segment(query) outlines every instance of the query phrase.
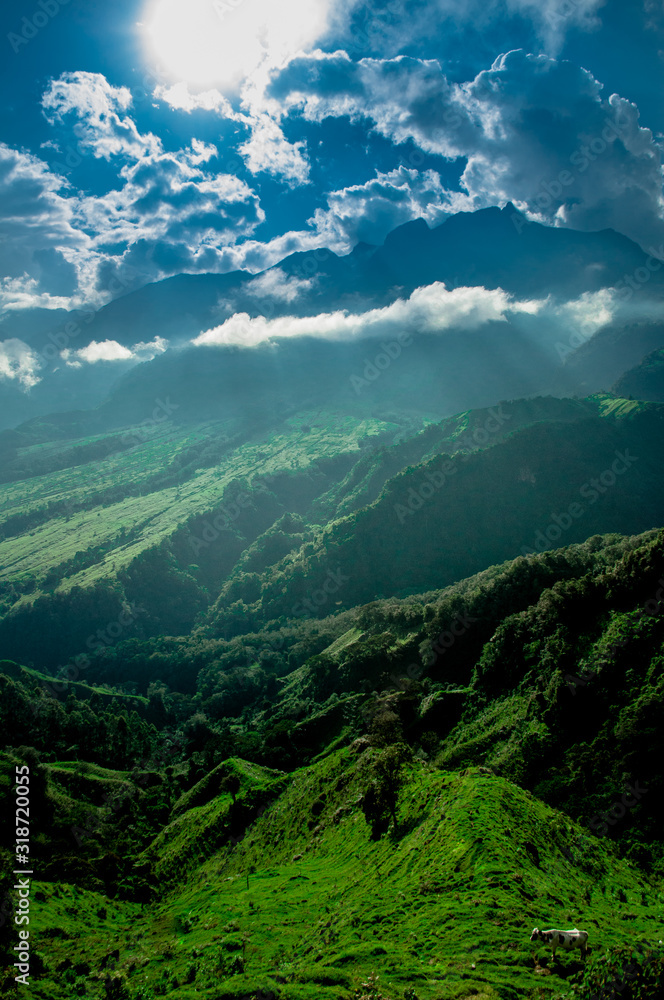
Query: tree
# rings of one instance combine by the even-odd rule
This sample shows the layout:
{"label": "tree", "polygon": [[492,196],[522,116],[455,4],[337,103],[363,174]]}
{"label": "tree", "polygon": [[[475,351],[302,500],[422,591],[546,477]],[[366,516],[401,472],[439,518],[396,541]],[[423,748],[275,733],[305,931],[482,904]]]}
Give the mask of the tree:
{"label": "tree", "polygon": [[399,794],[406,780],[405,766],[412,758],[412,751],[404,742],[398,742],[384,747],[372,760],[369,777],[369,784],[363,799],[362,808],[366,821],[372,828],[372,836],[376,839],[387,830],[391,818],[395,832],[398,828],[397,809]]}

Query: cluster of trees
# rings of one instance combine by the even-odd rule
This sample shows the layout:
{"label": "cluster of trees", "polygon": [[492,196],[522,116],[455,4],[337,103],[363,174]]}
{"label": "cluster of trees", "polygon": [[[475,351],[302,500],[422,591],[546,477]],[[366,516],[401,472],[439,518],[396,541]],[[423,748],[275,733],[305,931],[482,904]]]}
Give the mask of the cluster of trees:
{"label": "cluster of trees", "polygon": [[[581,544],[493,567],[448,588],[404,600],[382,600],[317,619],[281,619],[260,630],[224,639],[202,628],[188,637],[131,639],[101,647],[91,655],[84,682],[108,685],[105,690],[72,683],[59,699],[45,696],[37,674],[6,663],[0,670],[0,724],[7,746],[30,745],[48,762],[77,759],[131,772],[137,761],[156,761],[165,737],[175,743],[168,764],[155,762],[166,788],[126,810],[125,831],[157,829],[175,796],[233,755],[286,771],[303,765],[335,738],[368,734],[372,751],[363,809],[374,836],[398,821],[398,789],[411,753],[422,752],[450,767],[500,760],[502,772],[574,816],[589,820],[610,807],[627,780],[638,780],[649,790],[627,823],[608,824],[608,831],[638,860],[654,865],[661,835],[663,790],[661,774],[664,647],[664,531],[637,537],[595,536]],[[480,740],[485,712],[496,716],[515,695],[528,707],[522,739],[507,709],[503,728]],[[146,696],[128,702],[132,685]],[[553,755],[559,763],[553,774],[546,765]],[[112,607],[118,596],[112,590],[106,597]],[[178,771],[167,780],[163,767]]]}

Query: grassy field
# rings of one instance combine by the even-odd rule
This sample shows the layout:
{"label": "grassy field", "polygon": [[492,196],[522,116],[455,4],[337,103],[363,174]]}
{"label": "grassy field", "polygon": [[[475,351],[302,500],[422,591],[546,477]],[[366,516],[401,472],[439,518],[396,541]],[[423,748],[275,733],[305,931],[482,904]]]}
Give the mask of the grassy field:
{"label": "grassy field", "polygon": [[397,830],[373,841],[359,805],[373,751],[361,741],[285,778],[236,760],[225,765],[242,776],[237,809],[243,800],[264,801],[256,820],[229,842],[233,808],[230,795],[217,792],[206,802],[186,808],[201,790],[175,808],[178,815],[137,862],[148,865],[165,895],[157,902],[143,908],[64,885],[38,884],[32,934],[46,968],[32,986],[33,996],[45,1000],[75,996],[211,998],[223,1000],[269,995],[286,1000],[338,1000],[349,997],[371,972],[378,975],[381,994],[391,1000],[414,996],[424,1000],[470,997],[570,997],[572,979],[582,968],[580,961],[564,954],[555,963],[529,940],[533,926],[581,927],[589,932],[594,961],[610,944],[654,944],[664,933],[662,888],[648,884],[640,872],[617,858],[612,847],[511,783],[480,767],[452,773],[415,760],[400,799]]}

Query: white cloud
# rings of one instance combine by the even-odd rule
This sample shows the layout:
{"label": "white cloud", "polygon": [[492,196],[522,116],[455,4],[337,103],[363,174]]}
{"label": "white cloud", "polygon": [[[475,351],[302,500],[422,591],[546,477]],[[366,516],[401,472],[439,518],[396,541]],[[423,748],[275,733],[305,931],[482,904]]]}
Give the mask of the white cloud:
{"label": "white cloud", "polygon": [[308,183],[309,177],[309,164],[306,154],[306,143],[302,141],[291,143],[287,141],[279,124],[267,114],[262,114],[251,119],[251,137],[238,148],[238,153],[244,160],[249,171],[253,174],[265,172],[280,178],[291,186],[295,186]]}
{"label": "white cloud", "polygon": [[0,309],[14,309],[36,304],[54,308],[69,303],[68,294],[61,295],[64,288],[69,294],[76,282],[75,268],[66,261],[64,251],[81,252],[91,246],[90,237],[79,228],[75,215],[76,201],[69,196],[69,185],[65,179],[51,172],[46,164],[37,157],[0,143],[0,273],[4,276],[0,285]]}
{"label": "white cloud", "polygon": [[299,141],[292,143],[287,140],[278,121],[265,112],[246,114],[234,111],[230,103],[219,91],[211,90],[192,95],[186,83],[182,82],[168,88],[161,85],[155,88],[153,95],[156,99],[164,101],[173,109],[186,111],[203,110],[213,112],[220,117],[237,121],[248,127],[250,131],[249,138],[238,147],[237,153],[244,161],[247,168],[252,174],[267,173],[279,178],[292,187],[308,183],[310,166],[306,153],[306,141]]}
{"label": "white cloud", "polygon": [[201,169],[201,146],[189,150],[144,157],[136,163],[123,168],[124,186],[103,196],[86,198],[82,203],[82,212],[87,222],[99,235],[99,244],[124,240],[130,243],[141,238],[159,239],[174,243],[184,241],[195,247],[207,242],[219,245],[236,239],[252,231],[265,218],[255,193],[245,182],[231,174],[206,172]]}
{"label": "white cloud", "polygon": [[100,342],[92,341],[85,347],[73,352],[66,350],[62,352],[61,356],[71,367],[72,363],[71,358],[75,359],[73,363],[75,365],[77,361],[83,361],[92,364],[102,361],[110,361],[129,360],[134,357],[132,351],[112,339]]}
{"label": "white cloud", "polygon": [[461,209],[458,200],[445,189],[438,173],[430,169],[422,172],[403,166],[386,173],[378,172],[373,180],[332,192],[327,195],[328,210],[317,209],[311,221],[323,239],[335,245],[344,245],[348,250],[361,241],[380,245],[391,230],[404,223],[419,217],[423,217],[431,228],[438,225],[453,212]]}
{"label": "white cloud", "polygon": [[[531,20],[538,35],[545,44],[549,52],[558,52],[567,33],[571,28],[587,31],[596,30],[600,25],[599,10],[607,0],[506,0],[507,11],[515,13]],[[492,5],[495,11],[499,4],[494,0]]]}
{"label": "white cloud", "polygon": [[[587,338],[591,337],[600,329],[611,322],[620,310],[620,299],[614,288],[607,288],[591,293],[585,293],[577,299],[556,305],[552,307],[552,314],[563,321],[563,326],[568,328],[572,331],[579,331]],[[630,310],[622,310],[625,319]]]}
{"label": "white cloud", "polygon": [[342,44],[350,51],[372,52],[390,57],[410,46],[429,41],[437,35],[449,44],[445,54],[454,56],[453,46],[461,34],[468,47],[472,47],[472,32],[485,37],[499,34],[501,28],[512,19],[521,20],[520,29],[531,27],[534,42],[539,41],[551,55],[558,54],[569,31],[594,31],[601,23],[598,13],[606,0],[397,0],[378,6],[370,0],[337,0],[335,7],[334,38],[337,45]]}
{"label": "white cloud", "polygon": [[95,364],[101,361],[109,362],[124,361],[145,361],[151,359],[167,350],[169,341],[157,335],[151,342],[140,342],[135,344],[130,348],[125,346],[114,340],[107,340],[99,342],[93,340],[85,347],[77,350],[65,349],[60,356],[66,363],[68,367],[80,368],[83,363]]}
{"label": "white cloud", "polygon": [[152,134],[141,135],[132,119],[124,114],[132,103],[132,96],[127,87],[113,87],[102,74],[77,71],[64,73],[57,80],[52,80],[42,99],[42,106],[51,125],[62,122],[67,115],[73,115],[77,120],[72,128],[83,150],[90,150],[95,157],[110,160],[113,156],[122,155],[136,159],[147,153],[156,154],[162,150],[161,140]]}
{"label": "white cloud", "polygon": [[661,151],[651,132],[640,126],[637,106],[618,96],[602,97],[602,84],[583,68],[542,55],[529,55],[520,50],[507,53],[467,84],[450,84],[436,61],[400,57],[389,60],[363,59],[354,64],[345,53],[314,53],[296,58],[275,77],[268,91],[268,102],[277,102],[281,110],[298,110],[307,120],[320,121],[328,115],[369,121],[377,131],[397,144],[411,140],[426,152],[467,161],[461,180],[467,208],[480,208],[512,201],[525,212],[547,223],[589,230],[612,227],[646,246],[663,241],[664,231]]}
{"label": "white cloud", "polygon": [[25,273],[19,277],[0,279],[0,312],[7,314],[19,310],[33,308],[54,309],[69,309],[72,299],[68,296],[54,296],[47,292],[39,292],[39,280]]}
{"label": "white cloud", "polygon": [[215,88],[192,94],[186,81],[181,81],[168,87],[159,84],[153,91],[154,98],[167,104],[173,109],[190,113],[197,110],[202,110],[214,112],[220,116],[234,120],[241,116],[236,115],[228,99]]}
{"label": "white cloud", "polygon": [[24,342],[15,338],[11,338],[0,343],[0,378],[4,378],[17,381],[24,390],[28,390],[39,382],[41,378],[36,374],[41,365],[37,354]]}
{"label": "white cloud", "polygon": [[292,302],[313,286],[313,279],[302,279],[292,275],[287,275],[281,268],[271,268],[253,279],[246,289],[247,294],[260,298],[267,298],[282,302]]}
{"label": "white cloud", "polygon": [[268,340],[288,337],[311,336],[334,340],[353,340],[394,336],[401,332],[442,333],[448,330],[471,330],[491,321],[503,321],[515,313],[537,313],[543,304],[536,302],[518,302],[501,289],[489,290],[482,287],[460,287],[449,291],[443,283],[436,283],[416,289],[407,300],[399,299],[389,306],[357,314],[343,310],[306,317],[285,316],[269,320],[262,316],[251,318],[247,313],[237,313],[219,326],[202,333],[192,342],[197,345],[239,345],[252,346]]}
{"label": "white cloud", "polygon": [[144,355],[149,356],[142,359],[148,360],[166,351],[168,347],[169,341],[160,336],[156,336],[151,342],[140,342],[132,346],[132,352],[136,355]]}

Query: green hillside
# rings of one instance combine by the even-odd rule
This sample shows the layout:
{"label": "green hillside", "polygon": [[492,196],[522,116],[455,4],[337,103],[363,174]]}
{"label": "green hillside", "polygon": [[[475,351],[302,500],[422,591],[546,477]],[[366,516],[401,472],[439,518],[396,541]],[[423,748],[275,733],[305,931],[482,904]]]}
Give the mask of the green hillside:
{"label": "green hillside", "polygon": [[[427,424],[384,413],[363,420],[321,412],[290,415],[277,430],[168,423],[153,438],[127,447],[115,436],[73,440],[40,426],[25,429],[5,470],[0,683],[0,785],[9,797],[17,762],[30,763],[35,997],[131,1000],[166,995],[234,1000],[443,1000],[474,997],[607,1000],[635,962],[640,971],[620,993],[627,1000],[656,1000],[660,989],[664,839],[662,710],[664,702],[662,406],[604,394],[584,400],[521,399]],[[3,990],[11,996],[13,814],[0,817],[0,944]],[[570,954],[555,963],[529,940],[534,925],[588,929],[593,950],[586,965]]]}
{"label": "green hillside", "polygon": [[[395,594],[415,593],[449,583],[521,553],[581,540],[598,531],[637,532],[664,522],[661,464],[662,406],[601,396],[585,400],[534,399],[512,401],[487,410],[470,411],[423,428],[393,414],[362,420],[336,414],[304,412],[287,418],[276,431],[165,424],[153,438],[89,461],[26,477],[25,471],[3,487],[0,643],[7,657],[54,668],[125,640],[186,634],[198,625],[209,625],[213,635],[227,637],[261,629],[270,620],[323,613]],[[16,461],[30,465],[32,450],[27,447]],[[611,486],[591,486],[602,475]],[[48,444],[52,462],[57,446]]]}
{"label": "green hillside", "polygon": [[[114,995],[234,998],[269,995],[292,998],[346,997],[373,973],[378,974],[381,994],[391,998],[483,996],[557,996],[569,990],[569,974],[580,976],[580,962],[564,957],[552,973],[550,958],[528,941],[533,925],[558,924],[588,929],[596,955],[608,946],[641,943],[651,948],[662,935],[662,896],[635,870],[564,817],[505,780],[475,769],[461,773],[440,772],[420,760],[413,763],[403,793],[396,834],[373,841],[358,804],[374,750],[355,745],[291,776],[287,790],[273,802],[235,846],[223,844],[149,908],[103,899],[98,893],[42,883],[37,888],[44,895],[34,925],[38,938],[49,942],[44,975],[34,985],[35,997]],[[231,808],[229,796],[188,810],[175,837],[167,829],[151,851],[151,860],[182,875],[180,855],[186,844],[194,855]],[[571,861],[566,854],[570,842],[584,838],[584,854]]]}
{"label": "green hillside", "polygon": [[[477,996],[591,998],[612,975],[620,982],[630,960],[643,970],[634,998],[656,997],[664,894],[661,711],[664,702],[662,588],[663,532],[629,538],[613,535],[495,566],[444,590],[342,610],[326,619],[291,622],[275,631],[211,641],[200,633],[167,648],[151,640],[150,666],[172,662],[172,690],[156,683],[129,714],[111,687],[46,697],[41,675],[6,664],[1,713],[9,751],[0,761],[0,779],[8,792],[15,761],[29,759],[33,777],[35,890],[36,996],[266,998],[386,998],[396,1000]],[[593,950],[586,966],[567,954],[555,963],[529,940],[533,926],[576,926],[588,930]],[[143,661],[123,645],[107,664],[110,676]],[[12,885],[9,817],[2,824],[3,885]],[[194,694],[178,693],[178,680],[195,666],[199,673]],[[7,949],[13,939],[5,923],[0,942]]]}

